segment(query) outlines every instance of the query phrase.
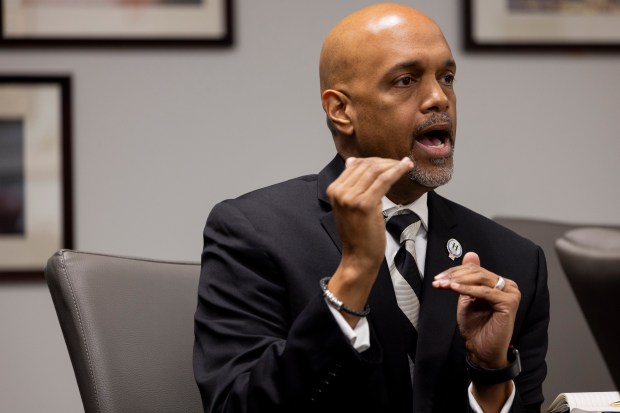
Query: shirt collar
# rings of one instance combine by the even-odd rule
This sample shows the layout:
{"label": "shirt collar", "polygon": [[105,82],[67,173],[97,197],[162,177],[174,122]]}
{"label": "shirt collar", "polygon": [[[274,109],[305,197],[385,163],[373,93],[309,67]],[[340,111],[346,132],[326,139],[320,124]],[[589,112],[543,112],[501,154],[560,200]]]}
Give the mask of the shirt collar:
{"label": "shirt collar", "polygon": [[398,205],[390,200],[385,196],[382,197],[382,210],[385,214],[390,215],[400,210],[404,209],[408,209],[417,214],[420,218],[423,227],[428,231],[428,208],[427,201],[428,193],[425,193],[418,198],[418,199],[411,203],[407,205]]}

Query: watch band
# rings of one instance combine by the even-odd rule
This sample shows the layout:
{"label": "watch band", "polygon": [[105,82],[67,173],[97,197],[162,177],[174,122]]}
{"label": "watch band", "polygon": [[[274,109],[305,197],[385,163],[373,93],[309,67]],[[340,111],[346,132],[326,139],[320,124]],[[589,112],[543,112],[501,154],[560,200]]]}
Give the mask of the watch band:
{"label": "watch band", "polygon": [[472,382],[483,384],[499,384],[516,378],[521,373],[521,363],[518,349],[511,346],[508,350],[508,360],[510,364],[504,368],[494,369],[488,369],[473,365],[469,360],[466,356],[467,371]]}

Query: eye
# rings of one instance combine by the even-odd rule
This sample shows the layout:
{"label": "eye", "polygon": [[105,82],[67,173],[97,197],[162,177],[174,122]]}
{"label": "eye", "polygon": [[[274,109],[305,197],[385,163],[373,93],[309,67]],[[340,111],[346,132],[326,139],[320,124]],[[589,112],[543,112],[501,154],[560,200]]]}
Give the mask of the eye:
{"label": "eye", "polygon": [[441,81],[446,85],[451,86],[454,84],[455,80],[455,76],[451,74],[449,74],[441,77]]}
{"label": "eye", "polygon": [[395,85],[398,86],[407,86],[411,85],[414,81],[414,79],[412,76],[408,75],[398,78],[395,82]]}

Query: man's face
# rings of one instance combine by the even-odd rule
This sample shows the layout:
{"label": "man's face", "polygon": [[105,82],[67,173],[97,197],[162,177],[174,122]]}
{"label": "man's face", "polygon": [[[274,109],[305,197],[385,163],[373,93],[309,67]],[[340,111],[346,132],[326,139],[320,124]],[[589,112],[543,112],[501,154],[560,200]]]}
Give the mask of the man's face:
{"label": "man's face", "polygon": [[360,58],[354,60],[358,66],[347,93],[350,99],[349,109],[353,124],[356,144],[354,156],[367,157],[374,156],[398,159],[408,156],[413,159],[415,166],[409,177],[424,187],[433,188],[448,182],[452,174],[454,145],[456,128],[456,98],[453,87],[456,68],[450,49],[438,28],[431,23],[412,24],[396,20],[382,25],[378,33],[368,37],[358,54]]}

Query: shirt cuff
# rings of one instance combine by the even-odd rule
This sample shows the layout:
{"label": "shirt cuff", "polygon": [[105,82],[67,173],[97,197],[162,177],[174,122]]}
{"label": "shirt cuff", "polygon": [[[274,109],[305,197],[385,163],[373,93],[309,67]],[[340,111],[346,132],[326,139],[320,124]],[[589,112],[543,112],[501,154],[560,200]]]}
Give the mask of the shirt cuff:
{"label": "shirt cuff", "polygon": [[329,309],[333,315],[341,330],[355,350],[359,353],[366,351],[370,348],[370,340],[369,325],[367,319],[364,317],[360,318],[354,329],[350,326],[341,313],[326,302]]}
{"label": "shirt cuff", "polygon": [[[473,395],[472,390],[473,383],[469,383],[468,392],[469,402],[470,406],[475,413],[483,413],[483,411],[476,400]],[[514,383],[512,380],[512,391],[501,410],[500,409],[500,413],[508,413],[512,406],[516,392],[516,388]]]}

